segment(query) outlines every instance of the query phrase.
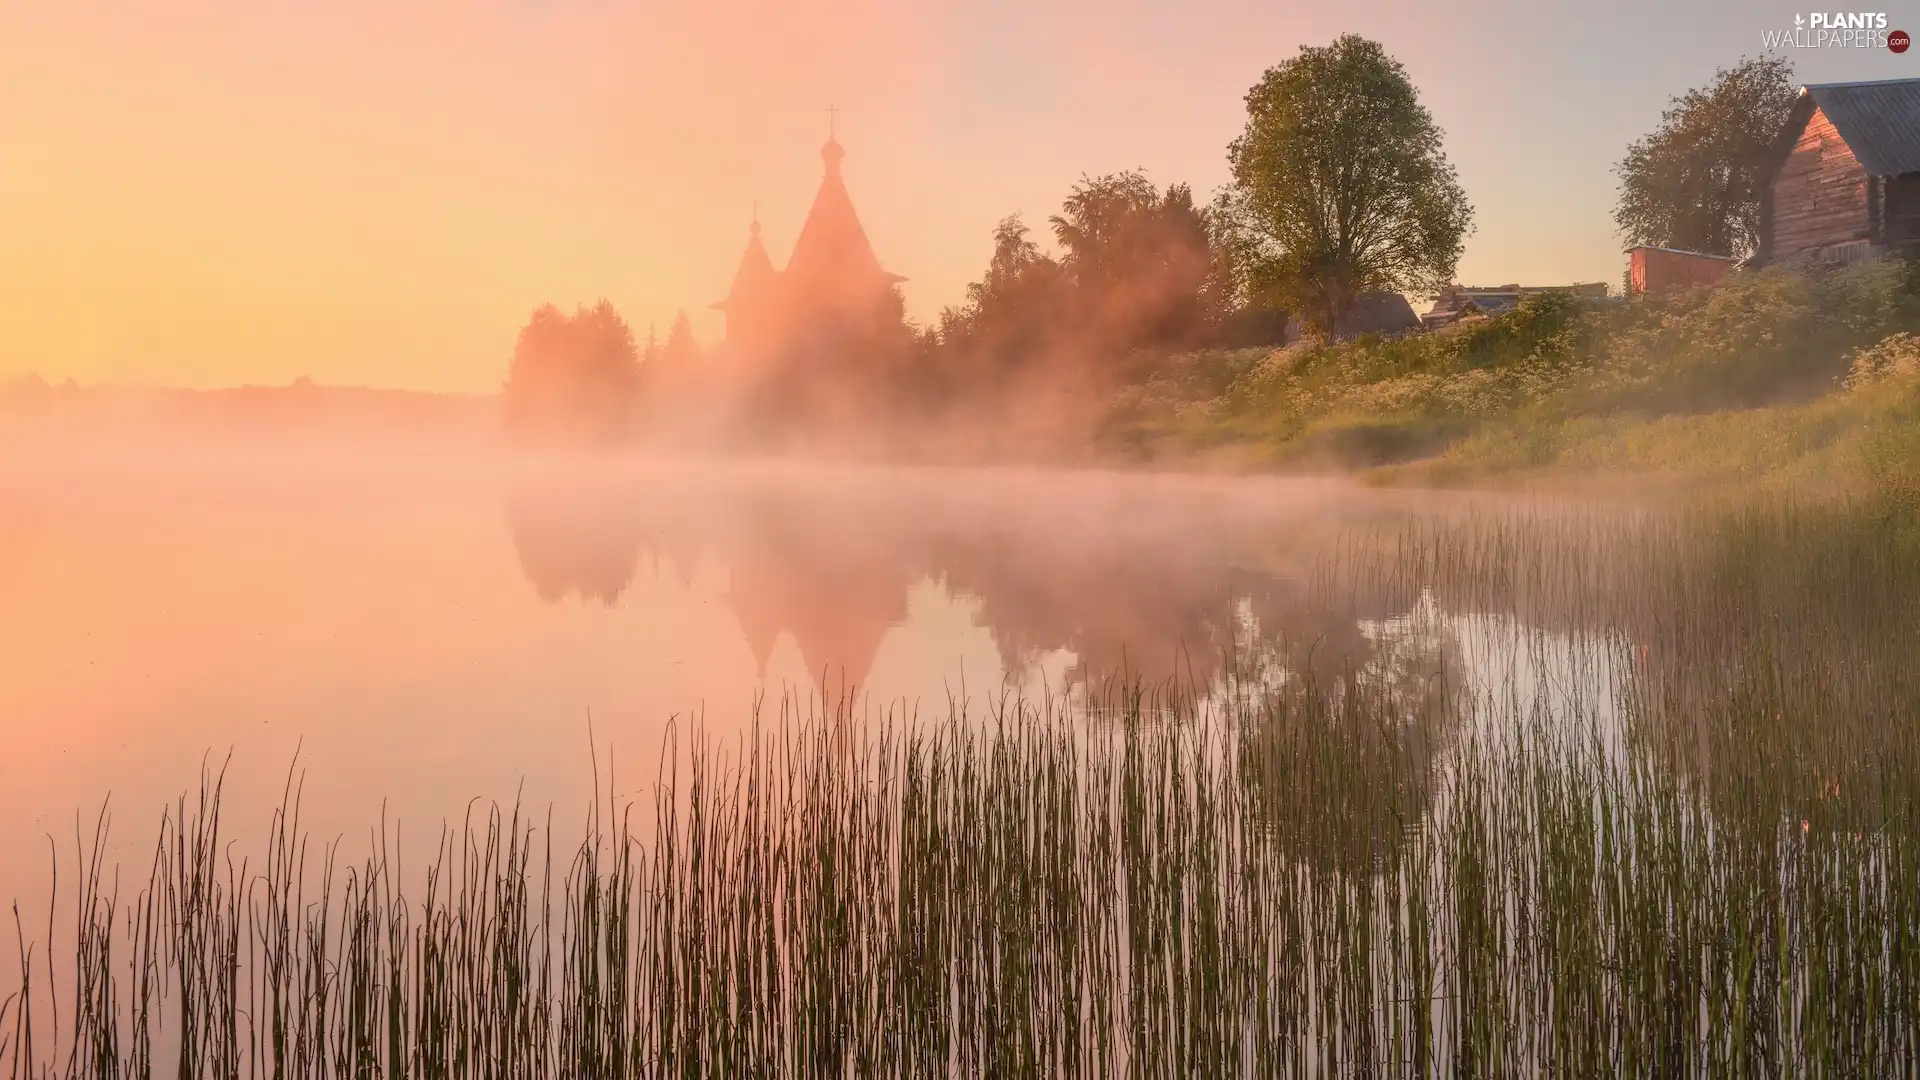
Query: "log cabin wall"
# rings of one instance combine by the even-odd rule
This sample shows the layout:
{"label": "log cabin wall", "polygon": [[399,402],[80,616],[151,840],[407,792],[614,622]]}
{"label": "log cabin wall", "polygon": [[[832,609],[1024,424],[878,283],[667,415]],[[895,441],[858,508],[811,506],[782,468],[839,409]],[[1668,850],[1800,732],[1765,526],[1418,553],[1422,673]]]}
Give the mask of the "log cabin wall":
{"label": "log cabin wall", "polygon": [[1883,203],[1884,243],[1889,248],[1920,247],[1920,173],[1908,173],[1884,179]]}
{"label": "log cabin wall", "polygon": [[1808,251],[1871,238],[1867,172],[1823,111],[1816,107],[1774,179],[1771,189],[1771,257],[1784,260]]}

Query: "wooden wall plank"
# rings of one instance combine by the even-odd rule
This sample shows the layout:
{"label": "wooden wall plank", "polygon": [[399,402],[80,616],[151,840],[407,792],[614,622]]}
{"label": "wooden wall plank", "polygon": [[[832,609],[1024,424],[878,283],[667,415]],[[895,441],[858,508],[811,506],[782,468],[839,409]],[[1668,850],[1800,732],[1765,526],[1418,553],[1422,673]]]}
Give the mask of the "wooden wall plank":
{"label": "wooden wall plank", "polygon": [[1866,171],[1825,114],[1816,107],[1791,152],[1772,182],[1771,257],[1781,260],[1836,244],[1869,239],[1871,234]]}

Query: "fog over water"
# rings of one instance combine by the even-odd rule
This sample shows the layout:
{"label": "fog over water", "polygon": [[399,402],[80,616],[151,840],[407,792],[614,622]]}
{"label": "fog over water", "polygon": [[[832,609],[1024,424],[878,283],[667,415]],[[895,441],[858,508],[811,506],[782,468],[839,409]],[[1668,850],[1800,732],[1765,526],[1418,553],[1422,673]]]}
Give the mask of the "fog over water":
{"label": "fog over water", "polygon": [[621,797],[645,796],[671,724],[696,716],[711,739],[736,737],[762,701],[764,725],[788,702],[858,695],[860,712],[944,716],[957,697],[980,709],[1006,694],[1038,697],[1116,676],[1213,686],[1237,634],[1314,644],[1313,663],[1337,666],[1372,649],[1367,627],[1406,614],[1401,600],[1315,592],[1315,570],[1355,531],[1470,504],[1470,499],[1375,492],[1336,481],[747,463],[536,462],[440,449],[374,453],[263,447],[170,454],[17,457],[0,474],[0,816],[0,894],[33,897],[46,871],[49,833],[70,854],[77,814],[87,826],[110,795],[118,850],[149,844],[159,811],[228,756],[229,836],[251,846],[295,761],[305,770],[305,822],[318,837],[365,836],[384,813],[431,833],[477,798],[579,810],[593,793],[589,725]]}

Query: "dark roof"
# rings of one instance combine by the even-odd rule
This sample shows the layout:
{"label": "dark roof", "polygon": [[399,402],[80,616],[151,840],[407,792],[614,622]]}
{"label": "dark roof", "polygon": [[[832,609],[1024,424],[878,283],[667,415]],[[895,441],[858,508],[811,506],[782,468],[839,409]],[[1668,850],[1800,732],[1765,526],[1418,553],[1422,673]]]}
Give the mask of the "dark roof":
{"label": "dark roof", "polygon": [[1420,319],[1427,325],[1450,320],[1470,310],[1489,315],[1499,314],[1516,307],[1520,301],[1530,296],[1547,293],[1560,293],[1591,299],[1605,298],[1609,291],[1604,282],[1551,286],[1532,286],[1510,285],[1495,287],[1448,286],[1433,296],[1433,305]]}
{"label": "dark roof", "polygon": [[1357,297],[1352,309],[1341,321],[1341,332],[1357,334],[1371,332],[1386,333],[1420,326],[1420,319],[1405,296],[1399,292],[1375,291]]}
{"label": "dark roof", "polygon": [[1487,293],[1467,296],[1459,306],[1460,310],[1475,310],[1488,314],[1500,313],[1512,309],[1518,305],[1520,298],[1518,294],[1510,293]]}
{"label": "dark roof", "polygon": [[1883,176],[1920,172],[1920,78],[1866,82],[1814,84],[1805,86],[1802,92],[1827,116],[1857,158],[1870,174]]}
{"label": "dark roof", "polygon": [[1430,310],[1420,317],[1425,324],[1449,321],[1470,313],[1499,314],[1516,307],[1521,297],[1519,291],[1491,290],[1467,290],[1463,289],[1442,294],[1436,297]]}

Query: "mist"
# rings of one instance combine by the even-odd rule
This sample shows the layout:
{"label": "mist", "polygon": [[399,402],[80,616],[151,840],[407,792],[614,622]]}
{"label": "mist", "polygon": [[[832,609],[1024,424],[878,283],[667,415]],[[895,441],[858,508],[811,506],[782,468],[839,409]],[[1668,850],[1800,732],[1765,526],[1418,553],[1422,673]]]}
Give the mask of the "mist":
{"label": "mist", "polygon": [[108,792],[125,831],[113,850],[132,857],[149,838],[142,810],[163,806],[208,763],[228,765],[231,827],[245,837],[263,831],[291,763],[307,775],[307,823],[330,835],[358,836],[384,812],[426,834],[473,796],[574,809],[590,788],[593,745],[628,799],[649,791],[673,731],[728,746],[791,702],[799,716],[837,709],[872,718],[942,715],[951,704],[1096,693],[1118,681],[1216,687],[1236,650],[1321,643],[1314,660],[1331,672],[1372,654],[1359,621],[1398,614],[1413,602],[1400,592],[1356,602],[1316,584],[1315,567],[1344,531],[1413,516],[1434,499],[1361,490],[1337,480],[1200,478],[1087,469],[889,464],[754,453],[692,455],[686,448],[527,452],[506,444],[494,401],[397,403],[384,419],[354,400],[345,424],[258,402],[285,389],[168,404],[166,394],[35,406],[0,442],[0,585],[11,598],[0,624],[0,812],[13,822],[0,888],[27,894],[45,871],[45,834],[70,840],[76,810],[91,818]]}
{"label": "mist", "polygon": [[[1765,20],[1726,2],[1708,13],[1210,4],[638,5],[612,0],[281,6],[190,0],[102,14],[85,5],[0,11],[0,237],[0,901],[20,900],[0,977],[0,1073],[145,1072],[150,974],[179,977],[154,1026],[186,1076],[435,1071],[825,1075],[912,1063],[929,1075],[1470,1071],[1490,1060],[1535,1073],[1608,1054],[1655,1074],[1832,1064],[1867,1076],[1912,1058],[1920,933],[1920,751],[1912,612],[1920,599],[1920,270],[1915,153],[1920,81],[1860,82],[1900,54],[1743,59]],[[536,895],[524,854],[536,831],[567,866]]]}

